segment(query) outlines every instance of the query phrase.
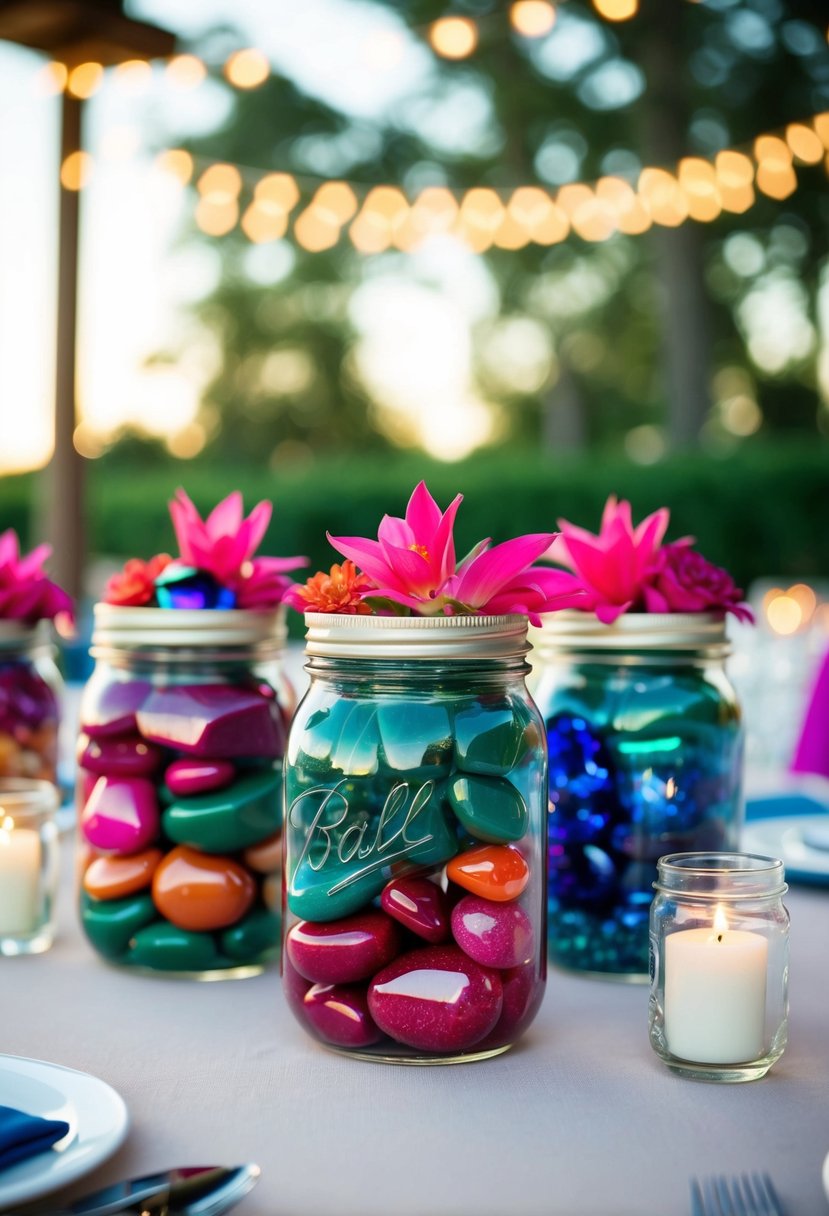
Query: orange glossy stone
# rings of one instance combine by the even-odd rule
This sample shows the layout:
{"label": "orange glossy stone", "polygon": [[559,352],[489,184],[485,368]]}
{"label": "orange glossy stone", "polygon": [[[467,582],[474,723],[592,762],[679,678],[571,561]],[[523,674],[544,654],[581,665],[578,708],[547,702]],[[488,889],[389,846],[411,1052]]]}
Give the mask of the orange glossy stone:
{"label": "orange glossy stone", "polygon": [[152,896],[157,910],[171,923],[184,930],[207,931],[232,925],[242,918],[251,906],[257,889],[254,879],[241,865],[225,857],[203,854],[188,846],[181,845],[173,849],[158,866],[153,877]]}
{"label": "orange glossy stone", "polygon": [[514,847],[498,845],[486,845],[471,849],[458,855],[447,863],[446,872],[449,879],[474,894],[498,902],[508,902],[519,897],[529,882],[529,868],[522,854]]}
{"label": "orange glossy stone", "polygon": [[246,865],[259,873],[267,874],[279,870],[282,862],[282,836],[281,831],[244,850],[243,859]]}
{"label": "orange glossy stone", "polygon": [[99,900],[118,899],[142,890],[150,886],[155,872],[163,856],[161,850],[153,848],[128,856],[99,856],[94,858],[84,874],[83,885],[88,894]]}

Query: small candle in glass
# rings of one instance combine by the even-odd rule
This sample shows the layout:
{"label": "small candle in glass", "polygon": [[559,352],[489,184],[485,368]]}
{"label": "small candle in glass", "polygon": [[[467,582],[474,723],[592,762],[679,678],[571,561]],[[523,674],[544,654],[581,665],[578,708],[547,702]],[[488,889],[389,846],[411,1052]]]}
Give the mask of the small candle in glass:
{"label": "small candle in glass", "polygon": [[57,855],[58,833],[55,818],[58,802],[57,789],[48,781],[9,778],[0,780],[0,956],[39,953],[49,948],[54,940],[54,910],[58,873]]}
{"label": "small candle in glass", "polygon": [[735,853],[683,853],[664,856],[657,863],[656,895],[650,913],[651,986],[649,1009],[651,1046],[674,1072],[696,1079],[718,1081],[744,1081],[761,1078],[784,1051],[787,1037],[788,991],[788,914],[781,900],[786,890],[783,861],[758,855]]}

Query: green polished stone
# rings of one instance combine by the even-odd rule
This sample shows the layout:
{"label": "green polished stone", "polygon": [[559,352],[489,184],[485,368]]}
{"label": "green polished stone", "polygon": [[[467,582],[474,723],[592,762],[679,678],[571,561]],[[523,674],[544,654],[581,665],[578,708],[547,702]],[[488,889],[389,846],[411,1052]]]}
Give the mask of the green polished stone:
{"label": "green polished stone", "polygon": [[289,860],[288,905],[297,916],[314,921],[329,921],[352,913],[374,898],[392,876],[410,868],[444,864],[459,850],[456,834],[443,806],[442,791],[430,781],[410,783],[386,780],[382,805],[377,802],[378,781],[367,782],[351,793],[352,783],[342,782],[327,790],[306,791],[290,802],[288,816]]}
{"label": "green polished stone", "polygon": [[240,962],[257,962],[276,955],[278,951],[280,935],[280,918],[273,912],[267,909],[258,909],[221,934],[220,943],[222,952],[229,957]]}
{"label": "green polished stone", "polygon": [[493,704],[475,702],[457,710],[454,716],[455,748],[456,766],[464,772],[496,776],[506,776],[523,761],[531,747],[540,741],[539,731],[527,717],[519,714],[517,707],[501,699]]}
{"label": "green polished stone", "polygon": [[449,781],[448,795],[450,804],[459,821],[470,834],[480,840],[492,843],[504,843],[520,839],[527,831],[528,813],[523,798],[516,788],[506,778],[459,774]]}
{"label": "green polished stone", "polygon": [[83,892],[81,896],[81,919],[84,930],[92,945],[106,958],[118,958],[124,954],[133,935],[156,918],[158,914],[149,893],[144,892],[118,900],[98,900]]}
{"label": "green polished stone", "polygon": [[290,735],[288,759],[291,767],[299,771],[302,783],[313,785],[316,780],[330,780],[343,775],[368,776],[378,771],[378,753],[379,739],[376,707],[370,702],[341,697],[322,707],[314,710],[305,718],[300,715],[295,721]]}
{"label": "green polished stone", "polygon": [[427,701],[401,701],[378,706],[377,713],[380,736],[382,768],[385,772],[394,774],[404,780],[420,781],[448,776],[451,769],[453,754],[452,731],[448,706],[444,703]]}
{"label": "green polished stone", "polygon": [[136,932],[131,942],[129,952],[124,961],[131,964],[164,971],[196,972],[229,967],[234,963],[219,956],[212,934],[185,930],[165,921],[160,921],[143,928]]}
{"label": "green polished stone", "polygon": [[176,843],[189,845],[208,853],[222,853],[244,849],[274,834],[281,827],[281,776],[279,772],[269,770],[240,776],[230,786],[185,798],[178,797],[163,813],[162,822],[164,833]]}

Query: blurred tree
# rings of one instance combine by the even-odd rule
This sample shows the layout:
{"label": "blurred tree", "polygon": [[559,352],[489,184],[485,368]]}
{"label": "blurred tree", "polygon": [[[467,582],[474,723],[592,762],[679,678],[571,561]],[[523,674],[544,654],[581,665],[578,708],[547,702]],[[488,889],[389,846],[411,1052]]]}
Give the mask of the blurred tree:
{"label": "blurred tree", "polygon": [[[560,6],[552,33],[538,40],[521,37],[510,27],[510,6],[490,0],[411,0],[406,6],[378,0],[425,43],[430,24],[450,11],[476,19],[480,44],[463,63],[433,57],[416,96],[369,119],[349,117],[276,75],[258,90],[235,93],[227,121],[188,146],[200,157],[296,174],[309,197],[321,176],[402,186],[410,195],[427,185],[488,186],[502,193],[533,181],[550,190],[611,175],[636,182],[644,165],[674,168],[683,157],[711,157],[829,108],[829,65],[825,0],[710,0],[706,3],[645,0],[633,21],[609,22],[578,0]],[[665,443],[738,442],[762,429],[818,425],[819,297],[829,254],[829,201],[824,164],[796,164],[798,189],[786,198],[762,195],[743,213],[724,211],[709,221],[656,225],[647,234],[590,241],[589,225],[559,244],[489,250],[482,256],[497,290],[497,305],[475,321],[475,371],[481,397],[496,406],[499,435],[538,442],[556,450],[627,441],[634,456],[654,460]],[[425,262],[395,251],[365,258],[345,239],[328,251],[312,253],[290,240],[259,248],[237,230],[221,240],[222,279],[200,313],[220,342],[223,362],[209,389],[205,415],[223,459],[230,456],[295,462],[312,450],[380,447],[399,435],[358,374],[350,300],[355,287],[385,273],[408,273],[431,285]]]}

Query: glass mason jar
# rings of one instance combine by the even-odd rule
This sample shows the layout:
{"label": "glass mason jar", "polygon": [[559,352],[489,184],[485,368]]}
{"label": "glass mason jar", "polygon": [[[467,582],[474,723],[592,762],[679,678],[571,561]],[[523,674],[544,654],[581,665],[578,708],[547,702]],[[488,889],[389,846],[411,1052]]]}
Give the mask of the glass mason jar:
{"label": "glass mason jar", "polygon": [[506,1050],[535,1018],[546,981],[545,868],[546,767],[541,718],[525,687],[526,619],[521,616],[407,618],[306,614],[309,688],[291,724],[285,768],[285,911],[282,969],[287,1002],[308,1033],[329,1047],[363,1058],[414,1064],[456,1062],[490,1057]]}
{"label": "glass mason jar", "polygon": [[59,876],[58,859],[58,831],[55,818],[59,800],[57,790],[52,781],[2,777],[0,781],[0,955],[7,956],[40,953],[52,946],[55,932],[54,910]]}
{"label": "glass mason jar", "polygon": [[650,1042],[655,1051],[673,1071],[695,1079],[734,1082],[761,1078],[782,1054],[787,1043],[789,915],[781,900],[787,889],[781,860],[750,854],[705,852],[667,855],[659,860],[656,893],[650,912],[651,990],[649,1005]]}
{"label": "glass mason jar", "polygon": [[668,852],[735,849],[741,824],[743,741],[740,709],[723,664],[729,651],[723,619],[712,614],[625,614],[612,625],[603,625],[590,613],[562,612],[545,617],[542,630],[535,633],[531,689],[545,721],[549,755],[549,948],[551,960],[565,969],[615,979],[648,982],[648,919],[657,859]]}
{"label": "glass mason jar", "polygon": [[91,650],[96,666],[81,698],[77,796],[80,846],[80,917],[89,942],[108,960],[125,966],[210,979],[256,974],[278,952],[281,854],[281,765],[293,696],[280,668],[285,633],[284,611],[176,610],[97,604]]}
{"label": "glass mason jar", "polygon": [[31,778],[57,783],[58,741],[63,682],[55,662],[47,622],[32,626],[20,621],[2,620],[0,624],[0,777]]}

